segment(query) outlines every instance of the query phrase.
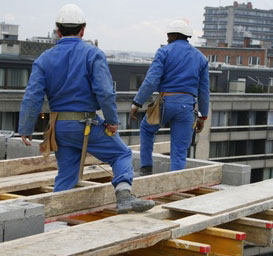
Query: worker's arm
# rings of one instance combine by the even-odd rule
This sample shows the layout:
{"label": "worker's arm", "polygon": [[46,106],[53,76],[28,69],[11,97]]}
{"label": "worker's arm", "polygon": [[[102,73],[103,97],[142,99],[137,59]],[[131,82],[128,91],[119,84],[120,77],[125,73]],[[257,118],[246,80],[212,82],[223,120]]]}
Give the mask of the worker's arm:
{"label": "worker's arm", "polygon": [[207,118],[209,109],[210,92],[209,83],[209,77],[208,64],[207,60],[205,60],[202,68],[200,73],[200,77],[198,91],[198,109],[201,115],[197,120],[196,131],[198,133],[202,131],[204,127],[204,123]]}
{"label": "worker's arm", "polygon": [[138,110],[138,108],[142,106],[154,92],[159,90],[159,85],[162,77],[164,73],[164,64],[166,56],[166,52],[163,48],[159,48],[157,52],[153,61],[141,86],[138,91],[137,95],[134,98],[130,113],[131,118],[136,119],[136,114]]}
{"label": "worker's arm", "polygon": [[32,67],[32,71],[26,89],[21,106],[19,118],[19,126],[18,131],[22,138],[23,143],[28,146],[31,145],[29,141],[33,138],[31,137],[38,117],[41,111],[44,99],[45,93],[45,80],[44,73],[39,62],[40,61],[35,61]]}
{"label": "worker's arm", "polygon": [[96,53],[92,52],[89,56],[88,62],[89,60],[91,70],[90,75],[91,75],[92,91],[96,94],[96,98],[100,107],[102,110],[106,123],[112,126],[117,126],[119,122],[118,119],[116,101],[116,92],[114,91],[112,78],[110,73],[105,55],[98,49],[96,47]]}

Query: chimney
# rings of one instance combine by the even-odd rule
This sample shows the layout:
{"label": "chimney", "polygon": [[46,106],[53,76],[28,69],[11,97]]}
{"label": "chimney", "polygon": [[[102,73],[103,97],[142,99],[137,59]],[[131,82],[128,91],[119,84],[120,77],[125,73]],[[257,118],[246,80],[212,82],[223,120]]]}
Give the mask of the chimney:
{"label": "chimney", "polygon": [[247,4],[247,8],[249,9],[253,9],[251,8],[253,7],[251,2],[248,2]]}
{"label": "chimney", "polygon": [[251,41],[250,37],[245,37],[244,40],[243,46],[244,48],[248,48],[250,45]]}
{"label": "chimney", "polygon": [[234,1],[233,6],[236,8],[239,6],[237,1]]}

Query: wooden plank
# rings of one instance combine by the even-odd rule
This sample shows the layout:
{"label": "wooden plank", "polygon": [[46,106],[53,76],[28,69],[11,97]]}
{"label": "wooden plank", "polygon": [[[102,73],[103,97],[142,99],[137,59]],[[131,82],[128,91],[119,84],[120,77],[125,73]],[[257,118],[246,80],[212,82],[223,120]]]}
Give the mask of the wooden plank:
{"label": "wooden plank", "polygon": [[[56,170],[57,168],[56,160],[54,155],[52,153],[47,159],[42,156],[29,157],[12,159],[8,160],[1,160],[0,163],[0,177],[5,177],[18,175],[37,172],[52,170]],[[91,155],[87,154],[85,165],[99,164],[103,163]]]}
{"label": "wooden plank", "polygon": [[[201,214],[196,214],[180,219],[173,221],[181,225],[176,229],[172,230],[172,238],[178,238],[185,235],[200,231],[207,228],[207,227],[211,227],[219,225],[225,223],[230,222],[237,219],[253,214],[269,209],[273,208],[273,199],[269,200],[265,200],[264,202],[260,202],[255,204],[243,207],[239,209],[234,210],[214,216],[203,215]],[[145,216],[149,217],[149,213]]]}
{"label": "wooden plank", "polygon": [[197,252],[186,249],[175,248],[167,246],[163,246],[157,247],[158,246],[153,246],[153,247],[142,249],[137,250],[128,252],[126,255],[133,256],[203,256],[201,255],[206,256],[210,255],[209,253]]}
{"label": "wooden plank", "polygon": [[[30,189],[49,186],[54,184],[54,180],[56,175],[57,175],[57,171],[47,171],[47,172],[28,174],[13,176],[0,178],[0,193],[12,192],[17,191]],[[109,177],[109,171],[111,171],[111,167],[110,166],[104,165],[104,170],[99,167],[98,166],[93,169],[89,169],[88,167],[85,168],[83,177],[85,180],[103,178],[105,177]]]}
{"label": "wooden plank", "polygon": [[245,237],[245,234],[241,232],[237,232],[223,229],[215,228],[210,228],[203,231],[187,235],[180,238],[181,239],[198,242],[201,243],[209,244],[211,247],[211,254],[214,255],[241,256],[243,255],[243,251],[244,245],[242,240],[237,239],[237,237]]}
{"label": "wooden plank", "polygon": [[[221,182],[222,174],[222,164],[210,166],[200,167],[180,171],[163,173],[154,175],[135,178],[133,184],[133,193],[139,197],[146,197],[155,194],[171,192],[178,190],[186,190],[205,185],[213,185]],[[106,184],[96,185],[89,187],[76,188],[72,190],[64,191],[56,193],[52,193],[30,196],[25,199],[27,202],[40,203],[45,206],[45,215],[47,218],[64,214],[97,207],[110,204],[115,203],[114,189],[111,183],[104,183]]]}
{"label": "wooden plank", "polygon": [[175,202],[170,203],[164,206],[166,208],[178,211],[206,214],[209,215],[215,215],[236,209],[245,206],[253,204],[269,199],[273,199],[273,179],[255,183],[241,186],[212,193],[203,195],[197,197]]}
{"label": "wooden plank", "polygon": [[[107,218],[97,221],[75,226],[69,228],[36,235],[0,244],[0,256],[2,252],[7,256],[20,256],[24,255],[33,256],[41,255],[45,256],[50,255],[60,256],[67,255],[111,255],[105,252],[108,248],[119,248],[115,253],[119,253],[121,248],[123,253],[133,248],[129,245],[138,240],[143,239],[142,245],[134,243],[134,246],[141,246],[138,248],[150,246],[149,239],[150,236],[158,234],[161,240],[170,238],[170,232],[165,233],[162,238],[162,232],[168,231],[176,226],[176,224],[171,222],[152,219],[141,216],[137,214],[132,214],[130,215],[119,215]],[[115,252],[111,250],[111,254]]]}
{"label": "wooden plank", "polygon": [[252,218],[242,218],[228,223],[222,224],[220,227],[226,228],[234,230],[241,231],[246,233],[246,241],[253,244],[260,246],[267,246],[269,247],[273,245],[273,222],[270,221],[260,220]]}
{"label": "wooden plank", "polygon": [[248,217],[255,218],[266,220],[273,221],[273,210],[271,209],[266,211],[264,211],[250,216]]}
{"label": "wooden plank", "polygon": [[203,253],[207,253],[211,251],[211,246],[207,244],[191,241],[179,239],[171,239],[169,240],[160,242],[156,247],[160,247],[165,246],[174,248],[187,250],[193,252]]}
{"label": "wooden plank", "polygon": [[6,200],[13,199],[22,198],[25,196],[19,195],[8,193],[3,193],[5,194],[0,194],[0,200]]}
{"label": "wooden plank", "polygon": [[86,181],[82,180],[78,182],[77,185],[78,186],[84,187],[87,186],[91,186],[101,184],[97,182]]}

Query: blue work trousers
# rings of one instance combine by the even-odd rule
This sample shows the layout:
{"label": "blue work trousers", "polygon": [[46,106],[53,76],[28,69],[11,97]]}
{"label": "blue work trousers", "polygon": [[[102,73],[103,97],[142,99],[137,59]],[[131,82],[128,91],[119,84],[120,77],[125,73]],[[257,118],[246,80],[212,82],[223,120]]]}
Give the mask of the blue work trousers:
{"label": "blue work trousers", "polygon": [[[56,121],[56,139],[58,146],[58,151],[55,153],[58,166],[58,174],[55,179],[54,190],[56,192],[73,188],[77,184],[78,179],[83,141],[85,124],[78,121]],[[118,134],[111,136],[106,135],[105,131],[105,127],[101,118],[97,116],[97,120],[99,121],[99,125],[92,125],[88,143],[87,152],[91,154],[100,160],[108,164],[112,167],[114,175],[112,183],[115,188],[120,182],[126,182],[131,186],[133,178],[132,156],[131,149],[127,147]]]}
{"label": "blue work trousers", "polygon": [[[170,170],[180,170],[185,168],[186,162],[187,152],[192,140],[193,131],[195,98],[193,96],[186,94],[174,94],[176,95],[166,96],[163,97],[164,103],[161,110],[162,115],[162,119],[161,124],[164,125],[169,122],[170,126],[170,139],[171,143],[170,154],[171,163]],[[140,149],[141,164],[140,162],[141,167],[146,166],[152,166],[153,164],[152,156],[154,140],[155,133],[160,129],[160,125],[151,125],[146,122],[146,114],[141,123],[140,128],[140,135],[141,151]]]}

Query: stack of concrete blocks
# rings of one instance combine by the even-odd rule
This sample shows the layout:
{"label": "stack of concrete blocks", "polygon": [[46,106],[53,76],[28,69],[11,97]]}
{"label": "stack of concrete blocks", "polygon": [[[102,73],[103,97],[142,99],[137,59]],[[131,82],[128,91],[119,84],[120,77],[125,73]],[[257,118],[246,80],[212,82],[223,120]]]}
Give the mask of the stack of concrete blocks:
{"label": "stack of concrete blocks", "polygon": [[38,234],[44,232],[44,222],[45,218],[44,213],[44,206],[40,204],[31,203],[22,201],[24,200],[13,200],[9,202],[2,202],[0,205],[0,242],[10,241],[11,240],[28,236]]}

